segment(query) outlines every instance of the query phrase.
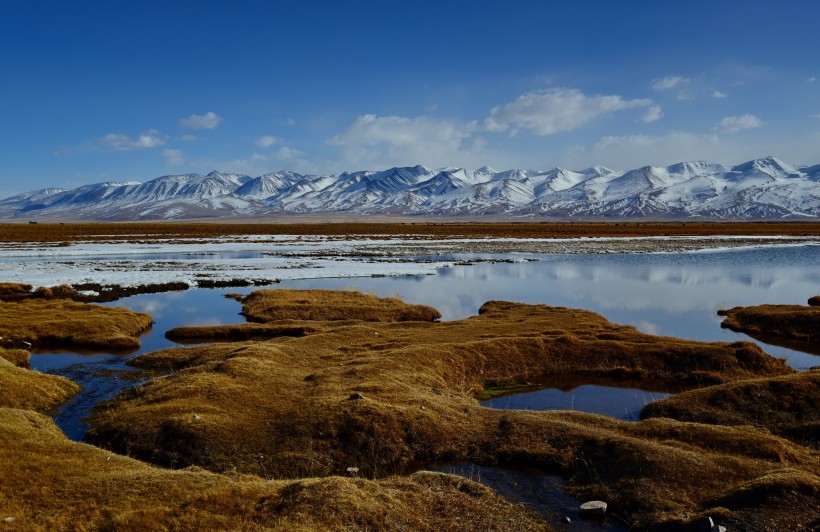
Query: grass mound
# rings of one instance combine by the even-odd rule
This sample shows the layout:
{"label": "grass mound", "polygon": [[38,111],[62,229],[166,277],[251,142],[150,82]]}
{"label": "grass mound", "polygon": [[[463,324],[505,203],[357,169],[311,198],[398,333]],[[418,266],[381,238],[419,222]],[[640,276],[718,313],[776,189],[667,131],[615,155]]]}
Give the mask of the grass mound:
{"label": "grass mound", "polygon": [[46,411],[60,404],[80,391],[80,386],[65,378],[60,376],[45,374],[19,367],[26,364],[28,359],[28,352],[20,350],[6,350],[0,349],[0,407],[19,408]]}
{"label": "grass mound", "polygon": [[77,302],[65,299],[28,299],[14,302],[0,302],[0,336],[5,347],[76,347],[97,348],[115,351],[137,349],[140,344],[137,336],[151,326],[153,320],[149,314],[136,313],[126,309],[109,307]]}
{"label": "grass mound", "polygon": [[567,308],[488,302],[475,317],[455,322],[310,322],[316,330],[304,336],[164,350],[136,358],[135,366],[175,370],[96,409],[88,439],[122,453],[173,467],[201,466],[216,472],[239,471],[275,478],[338,474],[352,465],[368,477],[410,472],[423,463],[472,460],[480,463],[534,466],[572,478],[571,487],[579,496],[606,497],[617,511],[647,526],[665,523],[683,511],[701,510],[731,483],[745,482],[785,466],[801,470],[817,468],[820,460],[812,451],[750,427],[719,427],[655,419],[634,424],[582,413],[501,411],[481,407],[475,398],[486,386],[516,383],[541,375],[604,376],[698,385],[793,372],[751,343],[705,343],[646,335],[630,327],[615,325],[593,312]]}
{"label": "grass mound", "polygon": [[357,320],[376,322],[434,321],[442,316],[437,310],[429,306],[408,304],[396,298],[384,298],[355,291],[317,290],[259,290],[250,294],[244,299],[242,313],[250,322],[265,323],[282,320],[326,321]]}
{"label": "grass mound", "polygon": [[820,369],[786,376],[738,381],[712,387],[684,392],[675,396],[651,403],[644,408],[641,414],[641,418],[664,417],[685,421],[725,425],[751,425],[762,428],[804,445],[820,449]]}
{"label": "grass mound", "polygon": [[462,478],[430,473],[418,473],[408,477],[373,480],[337,477],[291,481],[266,481],[250,475],[217,475],[195,467],[182,471],[165,470],[91,446],[67,440],[49,418],[29,411],[0,408],[0,471],[4,472],[0,489],[0,516],[15,518],[9,525],[26,530],[427,530],[546,530],[545,525],[523,506],[508,503],[483,486]]}
{"label": "grass mound", "polygon": [[737,307],[727,310],[719,310],[718,314],[726,317],[722,323],[721,327],[748,334],[765,341],[766,337],[776,337],[809,342],[815,344],[820,344],[820,307],[816,306],[786,305],[771,305],[765,304],[751,307]]}

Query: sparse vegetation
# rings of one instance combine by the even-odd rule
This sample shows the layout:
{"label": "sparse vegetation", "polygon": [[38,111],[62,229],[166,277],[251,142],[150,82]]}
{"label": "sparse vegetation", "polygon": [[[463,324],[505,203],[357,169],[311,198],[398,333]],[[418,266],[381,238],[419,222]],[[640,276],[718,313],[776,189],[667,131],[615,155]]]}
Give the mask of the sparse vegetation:
{"label": "sparse vegetation", "polygon": [[366,235],[376,238],[398,235],[413,235],[421,237],[461,237],[550,238],[569,238],[585,236],[641,236],[772,235],[799,236],[820,234],[820,222],[687,222],[551,222],[537,223],[435,222],[422,218],[413,218],[414,223],[384,223],[350,222],[340,218],[337,223],[313,223],[309,218],[303,223],[292,223],[292,216],[284,223],[229,223],[225,220],[215,223],[146,222],[142,223],[41,223],[33,225],[18,223],[0,224],[0,242],[47,242],[59,245],[78,240],[109,242],[114,241],[146,242],[161,239],[232,237],[246,235],[290,235],[343,237],[351,235]]}
{"label": "sparse vegetation", "polygon": [[[316,330],[301,337],[282,337],[262,342],[241,342],[165,350],[141,356],[133,362],[141,367],[177,370],[96,409],[89,439],[112,450],[173,467],[201,466],[215,472],[240,471],[271,478],[335,475],[354,465],[367,477],[413,472],[420,464],[470,460],[482,463],[533,466],[571,478],[569,489],[578,496],[607,499],[618,514],[630,516],[640,527],[681,525],[681,515],[695,516],[714,510],[713,502],[739,487],[782,469],[794,471],[805,487],[794,503],[810,504],[808,496],[820,486],[817,474],[820,459],[813,451],[749,426],[722,427],[660,419],[631,423],[578,412],[499,411],[480,407],[474,397],[487,388],[525,382],[538,375],[590,375],[703,385],[764,376],[787,375],[793,371],[751,343],[705,343],[645,335],[630,327],[614,325],[595,313],[575,309],[493,302],[483,305],[480,316],[448,323],[309,322]],[[763,514],[728,509],[725,521],[750,529],[762,519],[794,511],[796,507],[779,505]],[[302,294],[319,313],[327,294]],[[820,516],[801,508],[797,520],[805,525]]]}

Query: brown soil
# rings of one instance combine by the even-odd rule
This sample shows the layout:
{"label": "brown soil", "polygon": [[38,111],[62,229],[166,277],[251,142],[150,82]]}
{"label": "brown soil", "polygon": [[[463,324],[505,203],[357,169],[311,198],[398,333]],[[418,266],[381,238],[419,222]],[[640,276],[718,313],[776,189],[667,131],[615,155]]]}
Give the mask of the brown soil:
{"label": "brown soil", "polygon": [[419,473],[406,477],[375,480],[336,477],[285,481],[268,481],[249,475],[217,475],[195,467],[180,472],[162,469],[88,445],[67,440],[49,418],[29,411],[0,408],[0,515],[8,529],[35,530],[279,530],[287,531],[318,530],[544,530],[548,527],[523,506],[511,504],[479,484],[461,478],[435,473]]}
{"label": "brown soil", "polygon": [[[715,512],[716,501],[729,500],[736,489],[778,471],[786,471],[783,482],[799,484],[794,504],[776,505],[761,514],[726,502],[723,519],[742,528],[754,528],[762,519],[788,515],[803,526],[820,517],[817,511],[798,507],[820,491],[820,457],[813,451],[751,427],[720,427],[659,419],[630,423],[578,412],[499,411],[480,407],[474,397],[487,386],[524,382],[538,376],[602,376],[701,385],[793,372],[751,343],[704,343],[645,335],[630,327],[614,325],[595,313],[575,309],[493,302],[484,305],[479,316],[451,323],[309,322],[316,330],[301,337],[163,350],[134,359],[140,367],[177,370],[98,408],[88,438],[117,451],[173,467],[202,466],[217,472],[237,470],[275,478],[335,474],[355,465],[367,477],[414,471],[420,464],[470,460],[482,463],[533,466],[570,477],[570,490],[580,496],[607,499],[616,513],[628,516],[640,526],[682,526],[705,512]],[[770,486],[773,492],[780,488],[779,480]],[[313,303],[321,308],[322,294]]]}
{"label": "brown soil", "polygon": [[768,337],[776,337],[816,344],[820,344],[820,307],[814,306],[788,305],[770,305],[766,304],[749,307],[737,307],[727,310],[718,310],[718,315],[726,316],[725,320],[721,323],[721,327],[744,333],[764,341]]}
{"label": "brown soil", "polygon": [[60,244],[78,240],[88,240],[104,242],[125,241],[150,241],[155,239],[232,237],[246,235],[287,235],[326,236],[369,235],[373,237],[401,235],[416,235],[420,237],[451,237],[564,238],[587,236],[651,236],[658,235],[681,236],[730,235],[759,236],[763,235],[820,236],[820,222],[727,222],[723,223],[677,222],[609,222],[479,223],[448,222],[440,223],[421,220],[417,223],[374,223],[352,222],[326,223],[144,223],[12,223],[0,224],[0,242],[48,242]]}
{"label": "brown soil", "polygon": [[803,445],[820,450],[820,369],[786,376],[738,381],[685,392],[669,398],[651,403],[644,408],[641,414],[642,419],[653,417],[666,417],[682,421],[726,425],[751,425],[765,429]]}
{"label": "brown soil", "polygon": [[136,313],[126,309],[107,307],[77,302],[67,299],[24,299],[19,301],[10,301],[0,302],[0,345],[11,348],[51,347],[98,348],[112,351],[133,350],[138,348],[140,344],[137,336],[149,328],[153,320],[148,314]]}

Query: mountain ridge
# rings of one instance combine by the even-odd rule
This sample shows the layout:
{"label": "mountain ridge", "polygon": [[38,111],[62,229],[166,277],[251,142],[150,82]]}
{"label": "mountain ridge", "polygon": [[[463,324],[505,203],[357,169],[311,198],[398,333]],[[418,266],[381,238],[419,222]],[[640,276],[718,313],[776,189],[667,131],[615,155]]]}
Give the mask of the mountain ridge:
{"label": "mountain ridge", "polygon": [[432,169],[420,165],[343,173],[339,175],[304,175],[286,169],[254,177],[243,174],[214,171],[206,175],[196,173],[160,176],[144,183],[108,181],[67,190],[52,188],[31,191],[0,200],[0,219],[26,218],[96,220],[139,220],[246,217],[298,214],[350,213],[360,215],[401,215],[534,217],[552,219],[604,219],[619,218],[747,220],[756,219],[803,219],[820,217],[820,165],[797,167],[771,156],[729,167],[704,161],[686,161],[664,167],[644,166],[623,172],[596,165],[580,171],[558,168],[543,171],[516,169],[498,171],[486,166],[474,171],[455,167]]}

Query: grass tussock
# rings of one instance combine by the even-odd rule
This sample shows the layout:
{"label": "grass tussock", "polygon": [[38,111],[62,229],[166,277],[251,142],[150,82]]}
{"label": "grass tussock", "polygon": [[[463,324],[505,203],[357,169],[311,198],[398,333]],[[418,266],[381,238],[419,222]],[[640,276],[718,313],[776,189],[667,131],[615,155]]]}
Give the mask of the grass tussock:
{"label": "grass tussock", "polygon": [[136,313],[127,309],[106,307],[63,299],[29,299],[15,302],[0,302],[0,336],[5,347],[78,347],[103,349],[112,351],[137,349],[140,344],[137,336],[149,328],[153,322],[151,316],[144,313]]}
{"label": "grass tussock", "polygon": [[14,517],[13,527],[28,530],[415,530],[546,530],[546,526],[524,507],[507,502],[479,484],[458,477],[429,473],[376,480],[336,477],[275,482],[248,475],[218,475],[196,468],[180,471],[162,469],[94,447],[67,440],[49,418],[30,411],[0,408],[0,471],[4,472],[0,489],[0,515]]}
{"label": "grass tussock", "polygon": [[27,368],[29,367],[29,362],[31,354],[27,351],[23,349],[6,349],[0,348],[0,358],[4,359],[9,362],[18,367]]}
{"label": "grass tussock", "polygon": [[737,381],[707,388],[688,391],[669,398],[651,403],[644,408],[641,414],[641,418],[666,417],[684,421],[725,425],[751,425],[762,428],[806,446],[820,450],[820,369],[786,376]]}
{"label": "grass tussock", "polygon": [[523,382],[538,376],[604,376],[698,385],[793,373],[789,368],[750,343],[705,343],[646,335],[630,327],[614,325],[593,312],[566,308],[489,301],[479,315],[453,323],[310,322],[317,330],[302,337],[169,349],[137,357],[135,366],[176,370],[102,406],[94,413],[89,439],[112,450],[176,468],[198,465],[216,472],[241,471],[275,479],[338,474],[353,465],[367,477],[409,472],[424,463],[471,460],[483,463],[532,466],[571,477],[570,489],[581,497],[605,497],[621,515],[628,515],[642,526],[658,526],[683,513],[699,512],[730,486],[755,479],[778,467],[817,472],[820,458],[810,450],[752,427],[722,427],[660,419],[631,423],[575,412],[498,411],[481,407],[475,399],[486,387]]}
{"label": "grass tussock", "polygon": [[[21,367],[20,360],[24,357],[18,352],[0,349],[0,407],[18,408],[42,411],[46,411],[62,403],[80,391],[80,386],[64,377],[40,373]],[[29,360],[27,351],[22,351],[25,355],[25,361]]]}
{"label": "grass tussock", "polygon": [[782,338],[820,344],[820,307],[816,306],[786,305],[771,305],[766,304],[750,307],[737,307],[727,310],[719,310],[718,314],[726,317],[721,324],[722,327],[763,339],[770,337]]}
{"label": "grass tussock", "polygon": [[282,320],[325,321],[356,320],[375,322],[434,321],[440,318],[441,314],[435,309],[429,306],[408,304],[396,298],[384,298],[355,291],[317,290],[259,290],[248,295],[243,301],[243,314],[250,322],[265,323]]}

